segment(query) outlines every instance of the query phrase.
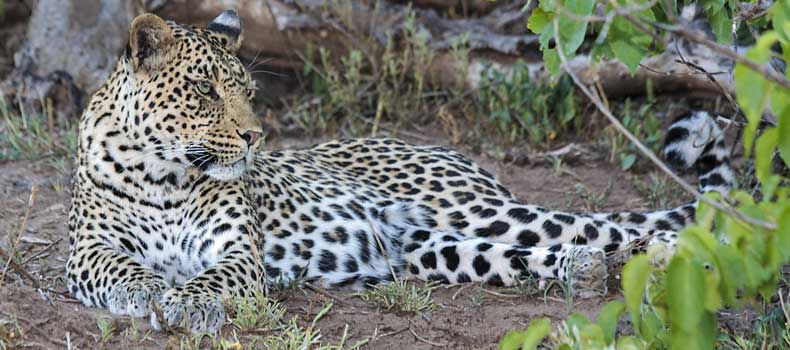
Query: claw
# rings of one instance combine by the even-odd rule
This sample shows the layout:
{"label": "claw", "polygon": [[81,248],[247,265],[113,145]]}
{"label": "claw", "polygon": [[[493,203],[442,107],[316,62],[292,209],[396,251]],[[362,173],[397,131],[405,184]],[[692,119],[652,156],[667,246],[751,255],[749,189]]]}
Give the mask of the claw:
{"label": "claw", "polygon": [[111,313],[119,315],[128,315],[134,317],[142,317],[147,315],[150,311],[149,302],[158,299],[162,294],[164,286],[156,281],[136,281],[117,286],[113,289],[108,297],[108,307]]}
{"label": "claw", "polygon": [[226,316],[224,308],[220,301],[215,298],[207,297],[183,295],[183,292],[172,290],[166,293],[161,304],[161,310],[154,308],[150,316],[150,321],[153,328],[159,330],[164,330],[170,327],[180,327],[188,330],[194,333],[212,333],[218,331],[225,322]]}

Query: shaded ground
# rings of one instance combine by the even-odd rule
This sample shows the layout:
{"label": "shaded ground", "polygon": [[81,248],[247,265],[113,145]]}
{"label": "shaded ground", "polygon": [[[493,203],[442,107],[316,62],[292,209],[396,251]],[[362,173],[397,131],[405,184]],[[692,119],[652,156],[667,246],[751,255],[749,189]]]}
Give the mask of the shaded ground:
{"label": "shaded ground", "polygon": [[[73,349],[113,348],[158,349],[179,349],[184,347],[182,335],[151,333],[146,320],[112,316],[104,311],[83,307],[68,296],[63,279],[68,246],[66,225],[69,197],[68,174],[52,169],[47,159],[35,162],[15,161],[0,163],[0,223],[0,246],[9,247],[8,237],[15,237],[28,209],[30,214],[21,236],[17,254],[24,267],[47,293],[38,293],[32,288],[33,282],[10,270],[0,293],[0,336],[13,340],[21,348],[66,348],[69,341]],[[446,347],[460,349],[493,349],[508,329],[525,327],[532,318],[544,316],[559,320],[574,311],[593,316],[606,300],[620,297],[616,287],[618,283],[613,275],[609,294],[605,298],[565,301],[560,289],[553,289],[544,295],[518,295],[517,291],[472,285],[440,287],[433,292],[435,310],[417,315],[401,315],[383,310],[348,293],[334,291],[317,292],[306,289],[290,289],[277,294],[288,311],[286,318],[298,316],[301,324],[307,325],[327,302],[335,303],[329,313],[317,323],[326,342],[338,342],[348,326],[348,344],[366,340],[368,349],[429,349]],[[531,165],[521,166],[494,161],[491,156],[470,154],[485,168],[495,173],[519,197],[527,201],[557,208],[582,210],[592,208],[607,210],[645,207],[645,201],[634,185],[633,174],[623,172],[603,161],[588,160],[556,167],[550,163],[532,160]],[[104,344],[96,322],[97,318],[111,318],[115,331]],[[266,148],[301,146],[319,140],[271,139]],[[34,205],[27,208],[32,186],[37,186]],[[223,331],[226,338],[233,338],[233,326],[227,326]],[[440,138],[433,138],[437,144],[448,144]],[[204,341],[203,346],[210,347],[210,341]],[[588,198],[602,197],[594,202]],[[247,336],[238,332],[239,339]]]}

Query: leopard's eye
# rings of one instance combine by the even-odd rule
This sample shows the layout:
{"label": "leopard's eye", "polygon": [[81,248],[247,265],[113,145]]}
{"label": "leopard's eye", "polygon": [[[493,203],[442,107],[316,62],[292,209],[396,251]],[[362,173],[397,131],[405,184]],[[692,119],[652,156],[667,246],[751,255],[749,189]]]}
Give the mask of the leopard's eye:
{"label": "leopard's eye", "polygon": [[216,95],[213,84],[209,81],[200,81],[196,82],[196,86],[199,93],[204,94],[202,95],[212,96]]}
{"label": "leopard's eye", "polygon": [[258,89],[256,81],[252,81],[247,90],[247,95],[249,100],[251,100],[254,98],[255,94]]}

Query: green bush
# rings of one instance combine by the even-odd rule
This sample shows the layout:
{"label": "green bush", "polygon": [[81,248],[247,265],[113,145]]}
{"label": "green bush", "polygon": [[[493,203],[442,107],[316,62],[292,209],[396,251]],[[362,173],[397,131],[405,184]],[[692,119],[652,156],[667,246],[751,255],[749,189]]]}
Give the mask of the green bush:
{"label": "green bush", "polygon": [[[749,121],[743,132],[747,156],[753,156],[763,196],[758,202],[745,191],[734,191],[726,197],[707,195],[731,210],[720,210],[700,201],[695,223],[681,232],[674,254],[659,245],[651,246],[647,254],[634,256],[621,271],[624,302],[614,301],[605,305],[594,323],[578,313],[573,315],[552,331],[548,320],[535,320],[525,331],[511,331],[502,340],[499,348],[505,350],[534,349],[542,343],[553,349],[709,349],[728,346],[728,337],[721,335],[716,314],[724,308],[737,308],[762,300],[770,300],[776,292],[782,266],[790,262],[790,189],[787,178],[773,172],[772,159],[777,152],[786,164],[790,164],[790,70],[780,76],[762,71],[773,56],[790,63],[790,0],[782,0],[774,3],[766,13],[740,24],[769,20],[773,25],[760,34],[755,44],[736,65],[734,74],[738,103]],[[529,27],[540,35],[544,58],[550,70],[559,75],[561,59],[559,48],[565,57],[573,57],[589,30],[597,34],[595,57],[619,59],[633,71],[654,46],[651,30],[674,30],[668,19],[677,16],[677,8],[665,8],[664,2],[652,3],[637,0],[613,1],[600,4],[606,14],[594,13],[595,0],[541,0],[530,18]],[[703,6],[720,43],[729,43],[733,9],[728,1],[702,1]],[[758,349],[790,348],[790,323],[785,319],[783,332],[765,332],[760,344],[752,346],[747,342],[735,343],[739,348]],[[757,132],[764,111],[777,117],[777,125]],[[629,316],[630,331],[618,331],[618,322],[625,313]],[[606,19],[590,25],[589,20]],[[555,45],[548,45],[553,38]]]}
{"label": "green bush", "polygon": [[518,62],[509,74],[487,67],[482,71],[479,95],[480,113],[510,142],[526,138],[533,144],[542,145],[555,139],[569,129],[578,129],[584,118],[578,115],[578,102],[573,89],[573,83],[568,76],[561,77],[552,86],[544,82],[532,82],[528,68],[523,62]]}
{"label": "green bush", "polygon": [[[371,37],[364,29],[356,28],[348,22],[348,34],[354,44],[344,56],[337,58],[324,48],[308,47],[303,74],[308,79],[312,93],[298,100],[286,116],[307,132],[316,132],[343,127],[353,135],[369,131],[375,135],[383,121],[418,121],[420,117],[425,118],[430,107],[429,101],[454,94],[454,91],[430,91],[426,81],[434,59],[434,53],[428,46],[427,34],[417,29],[414,12],[409,12],[406,25],[399,40],[390,36],[383,45]],[[345,18],[347,4],[331,2],[327,11],[336,12],[339,18]],[[453,54],[465,49],[467,43],[459,42],[452,47]]]}
{"label": "green bush", "polygon": [[[653,152],[658,152],[661,146],[663,132],[660,121],[653,112],[654,105],[652,99],[637,108],[632,107],[631,99],[626,99],[623,105],[622,110],[618,115],[622,115],[621,122],[626,129],[627,129],[639,139]],[[605,142],[609,149],[611,161],[616,163],[620,166],[622,170],[628,170],[634,166],[639,158],[639,152],[635,145],[631,143],[617,130],[611,126],[604,129]]]}

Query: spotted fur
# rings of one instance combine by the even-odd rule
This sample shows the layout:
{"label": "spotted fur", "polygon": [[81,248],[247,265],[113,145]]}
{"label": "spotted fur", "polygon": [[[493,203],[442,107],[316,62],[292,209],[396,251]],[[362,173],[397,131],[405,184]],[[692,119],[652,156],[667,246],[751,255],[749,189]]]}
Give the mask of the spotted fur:
{"label": "spotted fur", "polygon": [[[85,304],[108,309],[115,314],[150,316],[154,326],[187,325],[194,331],[214,331],[224,323],[225,315],[219,298],[241,287],[306,278],[326,287],[361,288],[392,280],[394,275],[447,283],[482,282],[509,287],[525,277],[562,279],[581,289],[602,287],[606,277],[604,252],[626,249],[630,242],[654,236],[672,242],[676,231],[694,218],[694,205],[653,213],[574,214],[522,203],[486,171],[457,151],[442,147],[416,146],[392,139],[362,139],[330,141],[307,149],[255,152],[262,132],[250,106],[254,84],[235,54],[241,39],[240,21],[234,12],[224,12],[204,29],[167,22],[151,14],[138,17],[131,26],[129,47],[105,85],[94,95],[81,120],[78,157],[69,222],[70,246],[67,281],[71,293]],[[714,127],[695,141],[689,137],[705,118],[694,113],[670,128],[669,155],[687,167],[697,164],[708,180],[702,187],[724,185],[712,172],[729,182],[727,160]],[[154,317],[153,304],[161,309],[164,319]],[[683,151],[699,145],[702,151]]]}

